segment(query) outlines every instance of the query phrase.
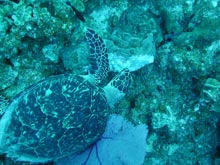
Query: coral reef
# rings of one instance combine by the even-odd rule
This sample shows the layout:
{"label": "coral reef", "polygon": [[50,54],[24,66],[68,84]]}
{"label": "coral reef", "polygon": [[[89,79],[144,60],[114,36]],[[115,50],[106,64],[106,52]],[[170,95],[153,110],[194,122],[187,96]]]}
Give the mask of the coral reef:
{"label": "coral reef", "polygon": [[220,164],[220,109],[220,82],[220,21],[220,0],[205,1],[199,0],[192,1],[176,0],[163,0],[159,1],[149,0],[117,0],[113,1],[107,0],[95,1],[81,0],[73,0],[69,1],[85,16],[86,23],[81,23],[77,18],[71,8],[61,1],[54,0],[50,1],[17,1],[19,2],[9,1],[0,1],[0,40],[0,68],[1,72],[0,85],[0,94],[9,99],[31,84],[51,75],[69,72],[78,74],[87,73],[89,66],[87,61],[88,51],[82,36],[86,27],[92,28],[102,35],[109,53],[112,72],[116,72],[126,66],[133,71],[133,82],[126,98],[114,108],[114,112],[122,115],[137,125],[143,123],[148,125],[147,152],[144,163],[157,165],[172,164]]}
{"label": "coral reef", "polygon": [[6,108],[8,104],[8,100],[4,97],[0,95],[0,116],[5,112],[5,108]]}

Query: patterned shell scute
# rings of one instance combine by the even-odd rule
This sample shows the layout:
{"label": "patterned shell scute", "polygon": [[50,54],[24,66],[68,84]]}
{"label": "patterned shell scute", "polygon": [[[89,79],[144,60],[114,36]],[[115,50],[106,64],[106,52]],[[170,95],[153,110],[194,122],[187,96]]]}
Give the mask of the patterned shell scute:
{"label": "patterned shell scute", "polygon": [[83,79],[82,77],[74,75],[60,75],[48,78],[27,89],[14,100],[17,102],[15,107],[10,107],[13,111],[11,121],[6,131],[8,132],[6,139],[8,138],[8,145],[12,146],[15,145],[19,147],[18,153],[22,154],[33,155],[39,157],[52,157],[57,158],[74,153],[82,151],[100,138],[104,131],[107,118],[109,114],[109,107],[103,92],[103,90],[91,84]]}

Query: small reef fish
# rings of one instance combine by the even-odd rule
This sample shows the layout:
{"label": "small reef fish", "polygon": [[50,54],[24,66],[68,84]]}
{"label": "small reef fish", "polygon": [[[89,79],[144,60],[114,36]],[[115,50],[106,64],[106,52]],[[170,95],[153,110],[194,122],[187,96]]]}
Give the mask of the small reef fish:
{"label": "small reef fish", "polygon": [[81,12],[80,12],[68,1],[66,1],[66,4],[72,8],[72,9],[75,13],[77,18],[83,22],[85,22],[85,20]]}

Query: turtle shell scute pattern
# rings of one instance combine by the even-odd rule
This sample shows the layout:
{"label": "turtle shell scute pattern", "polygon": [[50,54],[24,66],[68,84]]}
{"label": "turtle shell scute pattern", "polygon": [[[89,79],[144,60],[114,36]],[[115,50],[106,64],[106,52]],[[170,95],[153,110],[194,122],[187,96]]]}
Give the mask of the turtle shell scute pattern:
{"label": "turtle shell scute pattern", "polygon": [[102,89],[95,86],[84,80],[82,77],[74,75],[61,75],[57,76],[53,76],[42,81],[28,88],[11,102],[16,102],[7,108],[12,111],[10,123],[5,131],[4,139],[6,139],[5,147],[13,149],[16,145],[17,150],[13,151],[18,155],[25,155],[43,158],[52,158],[56,159],[71,154],[83,151],[89,146],[100,138],[104,131],[108,116],[109,116],[109,107],[108,105]]}

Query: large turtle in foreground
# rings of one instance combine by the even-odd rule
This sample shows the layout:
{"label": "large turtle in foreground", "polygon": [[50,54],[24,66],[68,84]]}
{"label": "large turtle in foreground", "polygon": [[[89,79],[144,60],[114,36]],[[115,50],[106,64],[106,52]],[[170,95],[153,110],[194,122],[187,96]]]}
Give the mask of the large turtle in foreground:
{"label": "large turtle in foreground", "polygon": [[49,77],[29,87],[15,97],[8,105],[5,113],[2,117],[0,123],[0,152],[7,154],[7,156],[20,161],[29,161],[33,163],[42,163],[59,159],[74,153],[80,153],[96,142],[102,135],[105,129],[106,123],[110,114],[110,108],[124,96],[128,88],[131,77],[128,70],[124,69],[105,86],[102,88],[100,86],[106,78],[109,71],[109,67],[107,51],[102,39],[92,30],[88,29],[86,33],[87,42],[89,42],[91,70],[89,75],[80,76],[71,74],[66,74]]}

